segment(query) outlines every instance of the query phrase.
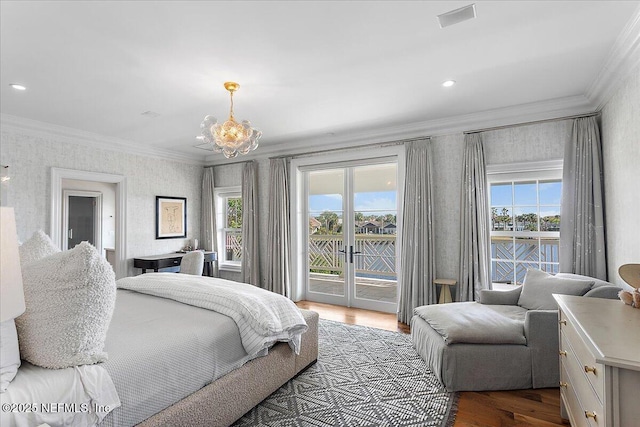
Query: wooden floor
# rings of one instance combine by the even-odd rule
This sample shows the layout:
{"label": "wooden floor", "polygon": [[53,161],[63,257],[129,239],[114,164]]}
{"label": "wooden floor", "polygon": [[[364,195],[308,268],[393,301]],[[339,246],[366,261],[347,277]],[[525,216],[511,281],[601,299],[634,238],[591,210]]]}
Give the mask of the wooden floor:
{"label": "wooden floor", "polygon": [[[560,418],[560,405],[559,388],[549,389],[485,392],[461,392],[456,419],[454,427],[478,426],[483,427],[537,426],[543,427],[568,426],[569,422]],[[397,322],[395,314],[382,313],[373,311],[331,305],[306,301],[296,303],[301,308],[309,309],[320,313],[320,318],[405,333],[410,333],[410,326]]]}

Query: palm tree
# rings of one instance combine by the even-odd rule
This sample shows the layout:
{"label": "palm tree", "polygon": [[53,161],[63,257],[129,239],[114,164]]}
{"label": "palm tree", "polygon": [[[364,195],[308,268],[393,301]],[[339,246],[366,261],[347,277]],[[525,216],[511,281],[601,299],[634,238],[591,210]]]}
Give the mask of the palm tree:
{"label": "palm tree", "polygon": [[331,234],[335,226],[338,222],[338,215],[334,212],[328,211],[324,211],[316,218],[325,225],[325,229],[327,234]]}

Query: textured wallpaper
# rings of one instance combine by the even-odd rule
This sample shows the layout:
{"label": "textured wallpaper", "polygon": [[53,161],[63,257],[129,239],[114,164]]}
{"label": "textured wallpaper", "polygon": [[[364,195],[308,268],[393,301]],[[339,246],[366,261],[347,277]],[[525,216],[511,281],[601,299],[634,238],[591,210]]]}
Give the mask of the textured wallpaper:
{"label": "textured wallpaper", "polygon": [[[172,252],[179,249],[193,238],[199,238],[201,182],[203,170],[201,166],[129,154],[103,149],[97,149],[56,139],[31,135],[26,132],[2,130],[0,135],[0,164],[9,165],[11,180],[3,189],[3,204],[15,207],[18,235],[22,242],[28,239],[34,231],[41,229],[50,234],[51,198],[51,167],[124,175],[127,180],[127,216],[126,220],[128,269],[131,276],[141,271],[132,267],[134,257]],[[187,197],[187,239],[155,240],[155,199],[156,195]]]}
{"label": "textured wallpaper", "polygon": [[608,260],[608,276],[610,281],[620,284],[624,283],[618,274],[618,268],[625,263],[640,263],[640,113],[640,65],[631,74],[605,106],[602,111],[601,126],[603,149],[605,184],[605,212],[607,256]]}

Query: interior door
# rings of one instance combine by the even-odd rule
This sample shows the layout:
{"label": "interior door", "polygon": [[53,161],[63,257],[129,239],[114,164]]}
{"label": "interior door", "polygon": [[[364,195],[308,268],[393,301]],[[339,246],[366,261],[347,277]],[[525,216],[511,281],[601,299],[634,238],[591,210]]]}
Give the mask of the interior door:
{"label": "interior door", "polygon": [[102,200],[101,193],[97,192],[68,190],[64,190],[64,231],[63,236],[67,236],[63,243],[63,249],[71,249],[81,242],[86,241],[92,244],[100,252],[102,252],[101,224],[102,222]]}
{"label": "interior door", "polygon": [[307,271],[307,299],[327,303],[396,313],[398,296],[397,267],[397,220],[398,214],[397,187],[397,162],[387,161],[353,163],[347,166],[330,165],[306,172],[307,216],[309,222],[307,244],[308,248]]}

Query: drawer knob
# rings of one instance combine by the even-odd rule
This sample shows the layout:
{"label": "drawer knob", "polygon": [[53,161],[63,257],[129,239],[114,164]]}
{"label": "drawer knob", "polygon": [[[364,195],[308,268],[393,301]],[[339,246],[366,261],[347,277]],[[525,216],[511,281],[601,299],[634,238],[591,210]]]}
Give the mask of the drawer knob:
{"label": "drawer knob", "polygon": [[569,384],[563,381],[560,381],[559,383],[560,387],[566,388],[568,385]]}
{"label": "drawer knob", "polygon": [[561,325],[566,325],[567,323],[567,321],[565,320],[560,320],[559,323]]}
{"label": "drawer knob", "polygon": [[585,417],[588,418],[593,418],[594,421],[597,421],[597,414],[595,412],[589,411],[585,411]]}
{"label": "drawer knob", "polygon": [[595,375],[597,374],[596,372],[596,368],[594,367],[590,367],[585,365],[584,368],[585,373],[587,373],[591,372]]}
{"label": "drawer knob", "polygon": [[560,350],[559,353],[560,356],[567,356],[567,352],[563,350]]}

